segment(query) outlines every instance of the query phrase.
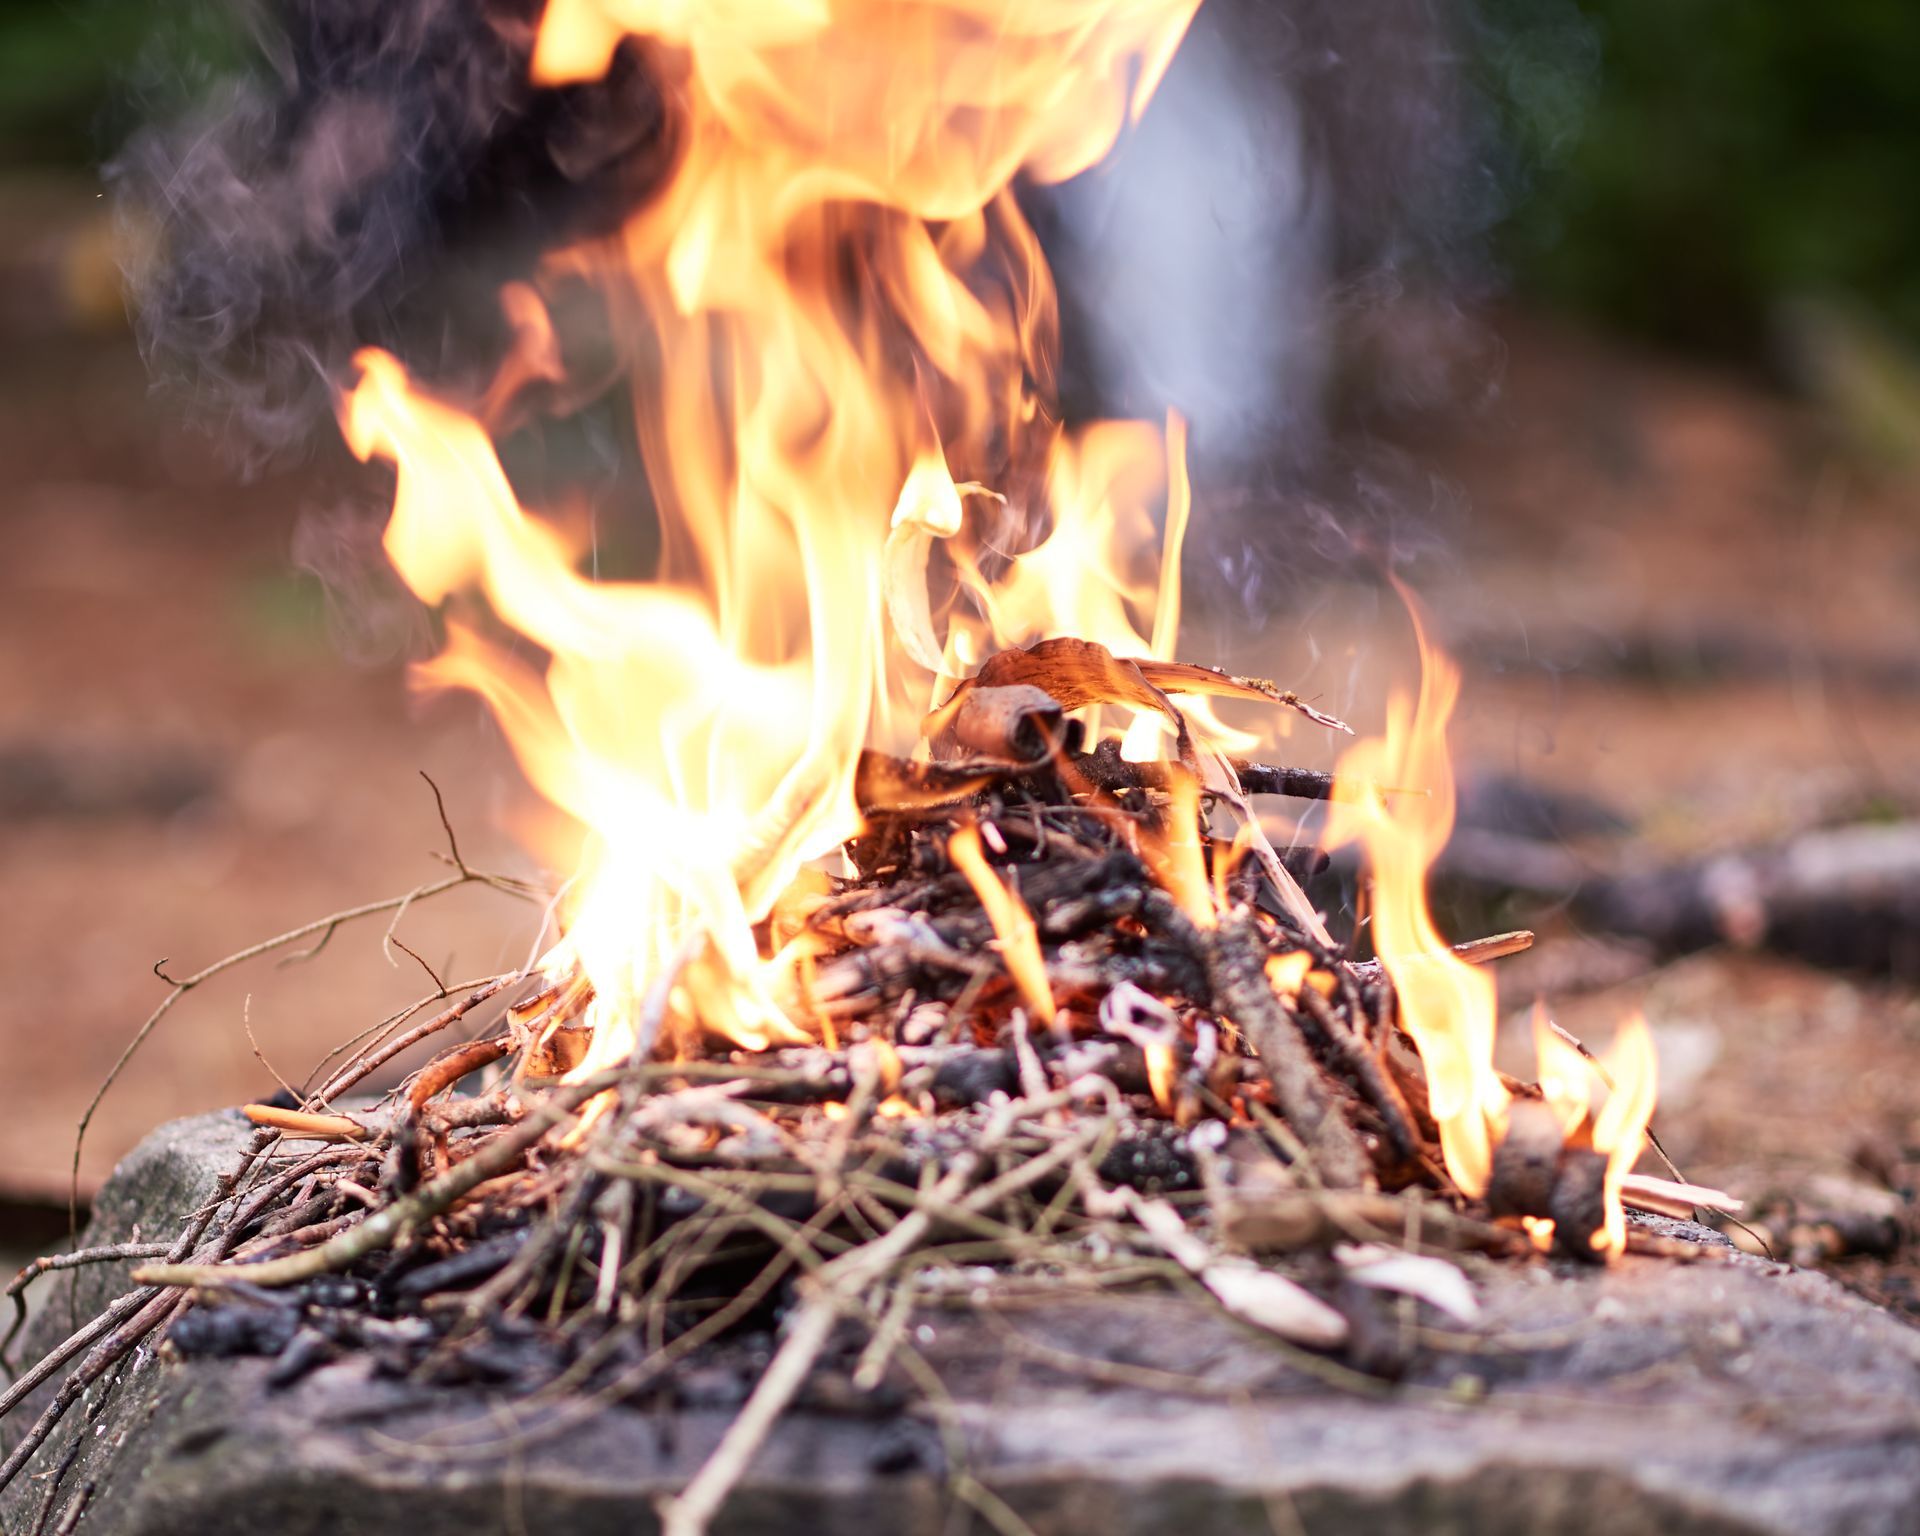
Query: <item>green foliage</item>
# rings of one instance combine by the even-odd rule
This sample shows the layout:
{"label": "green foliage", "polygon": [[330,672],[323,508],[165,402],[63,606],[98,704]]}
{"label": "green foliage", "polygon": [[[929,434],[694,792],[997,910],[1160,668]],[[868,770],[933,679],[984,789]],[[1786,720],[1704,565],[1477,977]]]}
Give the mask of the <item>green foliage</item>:
{"label": "green foliage", "polygon": [[1905,0],[1828,0],[1816,5],[1747,0],[1581,0],[1577,7],[1532,0],[1483,0],[1480,67],[1527,173],[1506,231],[1506,252],[1521,286],[1663,341],[1734,355],[1758,354],[1777,300],[1810,295],[1837,297],[1868,310],[1909,338],[1920,338],[1920,6]]}
{"label": "green foliage", "polygon": [[241,33],[239,0],[0,0],[0,164],[87,168],[108,156],[139,122],[177,110],[211,79],[241,56]]}

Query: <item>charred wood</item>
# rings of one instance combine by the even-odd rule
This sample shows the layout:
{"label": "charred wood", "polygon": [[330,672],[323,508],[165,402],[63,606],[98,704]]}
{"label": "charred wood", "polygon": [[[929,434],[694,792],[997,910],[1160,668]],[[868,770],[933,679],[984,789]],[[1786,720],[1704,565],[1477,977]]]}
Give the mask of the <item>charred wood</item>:
{"label": "charred wood", "polygon": [[1228,913],[1206,938],[1207,970],[1216,1007],[1242,1030],[1269,1076],[1280,1112],[1312,1156],[1318,1176],[1331,1189],[1367,1188],[1372,1182],[1371,1163],[1359,1139],[1345,1119],[1296,1022],[1280,1004],[1264,971],[1268,953],[1249,913]]}

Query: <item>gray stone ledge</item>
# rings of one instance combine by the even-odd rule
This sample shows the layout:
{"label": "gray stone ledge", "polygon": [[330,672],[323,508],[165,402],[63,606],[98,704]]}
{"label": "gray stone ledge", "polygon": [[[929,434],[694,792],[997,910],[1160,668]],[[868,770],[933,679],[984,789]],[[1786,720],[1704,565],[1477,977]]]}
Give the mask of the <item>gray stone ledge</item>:
{"label": "gray stone ledge", "polygon": [[[1043,1536],[1187,1536],[1300,1529],[1321,1536],[1905,1536],[1920,1529],[1920,1334],[1812,1274],[1734,1257],[1690,1265],[1635,1259],[1596,1273],[1469,1261],[1488,1314],[1473,1351],[1429,1355],[1396,1395],[1369,1399],[1323,1384],[1209,1307],[1165,1294],[1063,1299],[995,1314],[930,1313],[917,1320],[916,1340],[952,1391],[972,1470]],[[76,1410],[39,1458],[44,1473],[83,1437],[55,1511],[92,1486],[78,1532],[114,1536],[338,1536],[342,1533],[636,1533],[657,1529],[650,1499],[682,1484],[724,1431],[731,1408],[617,1409],[511,1455],[496,1446],[456,1455],[429,1442],[497,1431],[497,1400],[377,1378],[364,1358],[343,1360],[276,1391],[264,1359],[180,1362],[144,1351],[92,1423]],[[715,1531],[911,1536],[952,1531],[935,1431],[920,1414],[831,1412],[825,1397],[784,1420]],[[90,1242],[163,1230],[204,1197],[247,1133],[236,1115],[168,1125],[132,1154],[103,1193]],[[1008,1330],[1090,1361],[1197,1376],[1217,1395],[1200,1398],[1057,1369],[1020,1350]],[[0,1505],[7,1532],[30,1529],[45,1489],[28,1477]],[[87,1275],[83,1306],[120,1293],[119,1276]],[[62,1304],[38,1321],[38,1345],[56,1338]]]}

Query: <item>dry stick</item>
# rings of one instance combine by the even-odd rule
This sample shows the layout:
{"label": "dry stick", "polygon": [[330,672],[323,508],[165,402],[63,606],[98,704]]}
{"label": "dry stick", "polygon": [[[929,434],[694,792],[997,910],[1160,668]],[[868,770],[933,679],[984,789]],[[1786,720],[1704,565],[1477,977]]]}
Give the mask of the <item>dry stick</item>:
{"label": "dry stick", "polygon": [[[403,952],[421,968],[436,988],[438,996],[446,996],[448,992],[445,982],[429,963],[420,954],[398,938],[397,934],[390,931],[385,937],[385,941]],[[396,913],[396,922],[400,914]]]}
{"label": "dry stick", "polygon": [[[811,1281],[785,1340],[717,1447],[680,1494],[661,1501],[663,1536],[702,1536],[805,1379],[822,1350],[841,1311],[843,1296],[856,1295],[891,1269],[922,1239],[934,1219],[926,1210],[916,1210],[883,1236],[828,1263]],[[931,1192],[943,1201],[952,1201],[971,1179],[980,1155],[964,1152]]]}
{"label": "dry stick", "polygon": [[299,1139],[362,1141],[372,1134],[367,1126],[344,1115],[322,1114],[284,1109],[273,1105],[252,1103],[242,1106],[242,1112],[253,1124],[272,1128]]}
{"label": "dry stick", "polygon": [[369,1216],[365,1221],[318,1247],[280,1259],[247,1265],[169,1264],[148,1266],[134,1272],[133,1278],[141,1284],[175,1286],[222,1286],[243,1283],[272,1288],[292,1284],[340,1269],[391,1244],[407,1231],[442,1212],[482,1182],[506,1171],[564,1116],[626,1076],[623,1068],[569,1084],[530,1107],[525,1120],[494,1137],[473,1155],[415,1193]]}
{"label": "dry stick", "polygon": [[341,925],[385,911],[403,912],[413,904],[470,883],[481,883],[507,893],[527,897],[533,894],[525,882],[471,868],[460,855],[441,792],[432,779],[423,773],[433,793],[456,875],[420,886],[400,896],[344,909],[238,951],[183,979],[175,980],[164,973],[165,957],[153,966],[154,974],[170,984],[172,989],[141,1024],[94,1093],[76,1127],[69,1188],[69,1239],[77,1242],[78,1182],[85,1138],[95,1113],[122,1072],[173,1005],[186,993],[227,970],[316,933],[321,936],[313,946],[283,963],[317,956]]}
{"label": "dry stick", "polygon": [[246,1193],[252,1196],[248,1203],[237,1208],[226,1229],[237,1238],[248,1230],[276,1198],[308,1175],[334,1163],[369,1156],[371,1150],[356,1144],[329,1145],[286,1168]]}
{"label": "dry stick", "polygon": [[312,921],[238,951],[177,981],[163,970],[166,958],[155,963],[153,973],[173,988],[140,1025],[95,1092],[77,1124],[70,1177],[69,1208],[70,1229],[77,1231],[78,1185],[83,1147],[93,1116],[125,1068],[172,1007],[190,991],[230,969],[315,934],[322,934],[321,941],[298,958],[312,957],[341,925],[369,916],[391,911],[477,881],[494,885],[496,879],[462,868],[460,873],[413,889],[403,895],[346,909]]}
{"label": "dry stick", "polygon": [[0,1393],[0,1417],[4,1417],[24,1398],[48,1379],[61,1367],[123,1321],[137,1313],[153,1294],[149,1289],[143,1288],[122,1296],[112,1303],[97,1317],[57,1346],[33,1366],[22,1373],[4,1393]]}
{"label": "dry stick", "polygon": [[364,1079],[376,1069],[423,1039],[448,1027],[472,1010],[522,979],[523,972],[511,971],[481,981],[465,996],[456,1000],[445,1009],[413,1028],[393,1037],[381,1046],[343,1066],[312,1098],[322,1102],[329,1101]]}
{"label": "dry stick", "polygon": [[1326,1039],[1332,1055],[1345,1068],[1352,1081],[1381,1114],[1394,1152],[1410,1162],[1418,1153],[1419,1142],[1405,1098],[1358,1033],[1312,985],[1302,985],[1295,1003],[1312,1018]]}
{"label": "dry stick", "polygon": [[[0,1489],[4,1489],[45,1439],[81,1392],[167,1315],[181,1298],[144,1289],[122,1296],[91,1323],[80,1328],[0,1396],[1,1418],[72,1356],[100,1336],[103,1329],[115,1328],[65,1381],[51,1404],[0,1470]],[[273,1133],[260,1130],[249,1143],[236,1167],[217,1181],[215,1197],[193,1215],[168,1251],[170,1256],[182,1258],[192,1251],[220,1209],[274,1138]],[[224,1238],[212,1246],[218,1251]]]}
{"label": "dry stick", "polygon": [[[66,1378],[43,1413],[0,1467],[0,1489],[4,1489],[28,1462],[74,1402],[90,1385],[171,1311],[179,1298],[167,1293],[154,1293],[142,1290],[125,1297],[100,1320],[125,1317],[93,1347],[78,1367]],[[33,1377],[44,1380],[38,1367],[0,1399],[0,1414],[8,1410],[24,1395],[23,1384]],[[135,1303],[130,1316],[119,1310],[126,1301]]]}
{"label": "dry stick", "polygon": [[[336,1045],[319,1061],[302,1081],[309,1083],[315,1081],[323,1070],[340,1057],[395,1028],[434,1003],[454,994],[467,991],[489,979],[483,977],[457,983],[418,999]],[[302,1090],[305,1103],[316,1104],[323,1102],[311,1090]]]}
{"label": "dry stick", "polygon": [[406,1112],[409,1117],[418,1117],[432,1098],[470,1074],[499,1060],[512,1050],[511,1038],[501,1036],[456,1046],[436,1057],[419,1070],[405,1088]]}
{"label": "dry stick", "polygon": [[[884,1277],[922,1241],[935,1220],[979,1215],[1082,1153],[1103,1128],[1096,1123],[959,1199],[994,1141],[1011,1131],[1012,1120],[1002,1119],[988,1126],[977,1148],[960,1154],[937,1185],[923,1191],[913,1210],[884,1235],[825,1264],[818,1273],[799,1282],[803,1296],[787,1337],[719,1444],[680,1495],[662,1500],[663,1536],[702,1536],[806,1377],[841,1313],[874,1282]],[[1047,1100],[1033,1100],[1006,1107],[1022,1116],[1042,1112]]]}
{"label": "dry stick", "polygon": [[4,1338],[0,1338],[0,1369],[11,1370],[4,1359],[27,1320],[27,1309],[23,1293],[42,1274],[99,1263],[162,1257],[170,1251],[171,1244],[130,1242],[89,1248],[49,1257],[37,1258],[19,1271],[4,1292],[15,1303],[15,1316]]}
{"label": "dry stick", "polygon": [[70,1440],[67,1448],[58,1465],[54,1468],[34,1524],[29,1529],[28,1536],[42,1536],[46,1529],[65,1478],[87,1442],[85,1435],[74,1435]]}
{"label": "dry stick", "polygon": [[[1451,945],[1449,951],[1454,958],[1473,965],[1486,964],[1530,949],[1536,940],[1533,932],[1525,930],[1515,930]],[[1346,968],[1357,982],[1378,983],[1386,974],[1379,959],[1372,960],[1345,962]]]}
{"label": "dry stick", "polygon": [[1243,909],[1223,915],[1218,926],[1202,940],[1215,1006],[1244,1032],[1266,1072],[1284,1118],[1306,1146],[1322,1182],[1330,1188],[1366,1188],[1372,1184],[1370,1163],[1362,1143],[1340,1112],[1296,1023],[1281,1005],[1265,973],[1266,948],[1249,912]]}

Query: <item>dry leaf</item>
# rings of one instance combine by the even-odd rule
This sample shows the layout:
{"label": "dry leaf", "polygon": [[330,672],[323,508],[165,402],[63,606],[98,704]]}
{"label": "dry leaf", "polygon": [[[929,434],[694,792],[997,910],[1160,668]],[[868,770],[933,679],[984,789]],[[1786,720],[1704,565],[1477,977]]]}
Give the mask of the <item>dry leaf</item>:
{"label": "dry leaf", "polygon": [[1317,709],[1302,700],[1291,690],[1283,690],[1271,680],[1233,675],[1219,669],[1197,664],[1142,659],[1135,663],[1147,681],[1167,694],[1254,699],[1279,704],[1292,709],[1319,724],[1352,735],[1352,728],[1338,718]]}
{"label": "dry leaf", "polygon": [[1347,1268],[1349,1278],[1364,1286],[1410,1295],[1426,1302],[1461,1323],[1473,1323],[1479,1316],[1479,1304],[1463,1271],[1444,1259],[1416,1254],[1379,1244],[1344,1244],[1333,1249],[1334,1258]]}
{"label": "dry leaf", "polygon": [[961,683],[952,696],[923,722],[923,733],[933,739],[945,733],[968,693],[976,689],[1029,686],[1043,690],[1067,711],[1094,704],[1111,703],[1161,713],[1174,728],[1179,758],[1198,772],[1187,721],[1166,693],[1146,680],[1138,663],[1117,658],[1102,645],[1070,637],[1045,640],[1027,648],[1001,651],[988,658],[973,677]]}
{"label": "dry leaf", "polygon": [[1289,1340],[1314,1348],[1332,1348],[1345,1342],[1349,1329],[1346,1318],[1338,1311],[1286,1277],[1244,1261],[1219,1261],[1207,1265],[1196,1276],[1232,1315]]}
{"label": "dry leaf", "polygon": [[1202,1283],[1233,1316],[1297,1343],[1322,1349],[1344,1343],[1349,1326],[1343,1314],[1293,1282],[1248,1260],[1216,1258],[1208,1244],[1189,1230],[1177,1211],[1164,1201],[1143,1199],[1130,1190],[1124,1191],[1128,1208],[1153,1242]]}

